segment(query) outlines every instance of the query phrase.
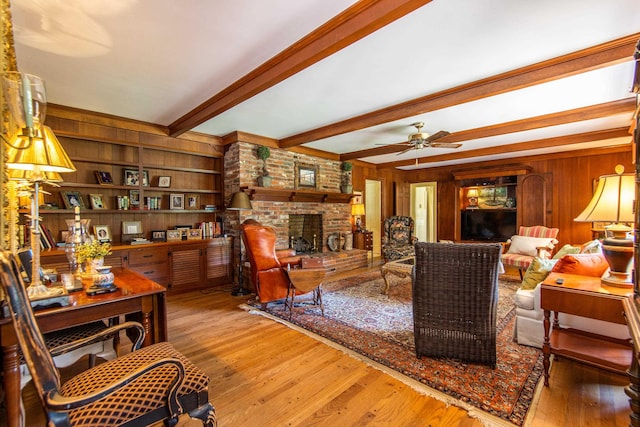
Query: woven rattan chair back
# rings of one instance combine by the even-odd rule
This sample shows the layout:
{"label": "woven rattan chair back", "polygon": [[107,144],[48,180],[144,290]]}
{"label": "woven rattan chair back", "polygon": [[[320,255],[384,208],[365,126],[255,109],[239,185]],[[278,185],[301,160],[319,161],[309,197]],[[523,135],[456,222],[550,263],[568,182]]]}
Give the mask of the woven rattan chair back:
{"label": "woven rattan chair back", "polygon": [[461,244],[419,242],[415,245],[416,259],[413,274],[413,309],[415,344],[417,357],[425,356],[450,358],[483,364],[495,367],[496,361],[496,321],[498,297],[498,279],[501,248],[501,244]]}

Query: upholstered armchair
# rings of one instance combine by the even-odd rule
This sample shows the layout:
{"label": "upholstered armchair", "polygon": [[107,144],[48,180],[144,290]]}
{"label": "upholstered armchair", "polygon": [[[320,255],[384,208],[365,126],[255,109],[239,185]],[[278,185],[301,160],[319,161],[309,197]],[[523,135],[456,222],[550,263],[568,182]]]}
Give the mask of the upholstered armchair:
{"label": "upholstered armchair", "polygon": [[114,426],[121,425],[134,426],[151,425],[162,420],[168,425],[175,425],[180,415],[187,413],[192,417],[200,419],[204,426],[211,427],[217,425],[215,411],[208,399],[209,378],[197,368],[168,342],[157,343],[144,348],[140,348],[145,336],[144,326],[135,322],[127,322],[102,331],[101,335],[111,335],[124,328],[134,328],[138,333],[130,353],[98,365],[74,376],[62,383],[60,374],[53,361],[52,354],[64,354],[90,342],[96,337],[89,337],[57,347],[49,352],[33,312],[14,256],[6,251],[0,253],[0,280],[12,320],[17,341],[33,379],[33,383],[47,418],[47,425],[68,427],[76,425]]}
{"label": "upholstered armchair", "polygon": [[523,277],[523,270],[525,272],[535,257],[543,259],[547,259],[551,257],[555,246],[558,242],[556,238],[559,231],[559,228],[548,228],[544,226],[532,226],[530,227],[520,226],[518,234],[514,236],[506,242],[504,252],[502,256],[502,262],[505,267],[509,266],[518,268],[521,280]]}
{"label": "upholstered armchair", "polygon": [[251,278],[260,302],[265,305],[269,302],[284,299],[288,296],[290,282],[284,267],[289,263],[296,264],[300,263],[300,258],[294,256],[288,251],[279,252],[283,257],[282,263],[276,253],[276,232],[270,227],[264,226],[251,222],[244,222],[242,226],[242,237],[245,248],[245,252],[250,264]]}
{"label": "upholstered armchair", "polygon": [[386,262],[395,260],[415,255],[414,244],[418,241],[414,234],[414,219],[408,216],[392,216],[384,220],[384,227],[382,239],[382,254]]}

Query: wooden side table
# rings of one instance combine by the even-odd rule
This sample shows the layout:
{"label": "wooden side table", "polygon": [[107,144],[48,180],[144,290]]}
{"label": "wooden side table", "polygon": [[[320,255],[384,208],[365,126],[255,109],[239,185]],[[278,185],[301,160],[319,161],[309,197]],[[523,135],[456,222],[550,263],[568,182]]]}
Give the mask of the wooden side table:
{"label": "wooden side table", "polygon": [[373,260],[373,232],[364,230],[359,232],[354,233],[354,248],[369,251],[371,255],[371,260]]}
{"label": "wooden side table", "polygon": [[[629,340],[619,340],[574,329],[560,327],[558,321],[559,312],[626,325],[623,313],[623,300],[632,293],[632,289],[618,288],[602,285],[600,278],[560,273],[552,273],[541,283],[541,306],[544,311],[544,342],[543,346],[545,387],[549,385],[550,354],[555,354],[618,373],[625,374],[631,363],[632,357],[632,348]],[[553,328],[550,333],[551,321],[551,311],[554,311]],[[560,278],[564,281],[561,285],[555,281]]]}

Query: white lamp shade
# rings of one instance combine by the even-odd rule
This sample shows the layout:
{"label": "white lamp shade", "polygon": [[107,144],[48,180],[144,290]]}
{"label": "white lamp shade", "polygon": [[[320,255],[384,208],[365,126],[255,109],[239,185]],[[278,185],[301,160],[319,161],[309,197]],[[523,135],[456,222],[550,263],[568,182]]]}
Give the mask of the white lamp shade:
{"label": "white lamp shade", "polygon": [[578,222],[599,222],[630,223],[634,223],[635,183],[635,178],[633,174],[616,174],[601,176],[596,190],[591,200],[585,209],[574,220]]}

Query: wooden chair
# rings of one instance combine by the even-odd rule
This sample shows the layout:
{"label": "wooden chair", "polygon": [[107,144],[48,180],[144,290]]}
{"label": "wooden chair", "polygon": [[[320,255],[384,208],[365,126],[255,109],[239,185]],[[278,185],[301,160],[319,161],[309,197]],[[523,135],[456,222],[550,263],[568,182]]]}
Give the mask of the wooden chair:
{"label": "wooden chair", "polygon": [[[165,425],[174,426],[180,414],[186,413],[201,420],[205,426],[216,426],[215,410],[208,400],[208,377],[168,343],[164,342],[139,349],[144,338],[144,329],[139,323],[127,322],[107,329],[101,334],[113,334],[125,328],[135,328],[139,333],[130,353],[78,374],[63,384],[51,354],[47,349],[30,305],[14,256],[8,252],[1,252],[0,257],[1,269],[0,280],[5,293],[17,340],[31,374],[39,398],[47,416],[49,426],[72,426],[76,425],[107,426],[145,426],[164,420]],[[51,350],[52,353],[63,354],[87,343],[96,337],[89,337]]]}
{"label": "wooden chair", "polygon": [[413,275],[413,311],[415,344],[417,357],[425,356],[451,358],[488,365],[495,368],[496,360],[496,324],[498,297],[498,279],[500,259],[502,247],[499,243],[491,244],[456,244],[419,242],[415,245],[416,257]]}

